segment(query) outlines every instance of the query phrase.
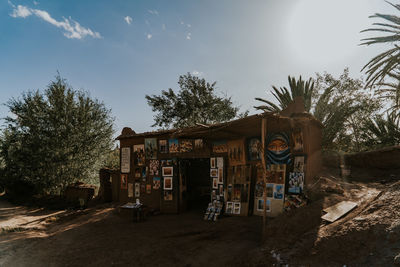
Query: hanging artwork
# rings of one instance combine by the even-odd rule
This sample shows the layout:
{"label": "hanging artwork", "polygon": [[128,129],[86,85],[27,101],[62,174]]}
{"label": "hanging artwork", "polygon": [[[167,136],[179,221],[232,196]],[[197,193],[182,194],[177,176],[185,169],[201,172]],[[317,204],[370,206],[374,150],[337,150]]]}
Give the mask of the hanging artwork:
{"label": "hanging artwork", "polygon": [[147,171],[146,173],[147,168],[145,167],[143,167],[142,170],[142,178],[144,178],[145,179],[147,175]]}
{"label": "hanging artwork", "polygon": [[255,196],[258,197],[262,197],[263,195],[263,183],[262,181],[258,181],[255,186]]}
{"label": "hanging artwork", "polygon": [[239,184],[235,184],[233,190],[233,200],[235,201],[239,201],[240,203],[241,197],[241,185]]}
{"label": "hanging artwork", "polygon": [[194,148],[195,150],[199,150],[203,149],[204,146],[203,139],[195,139],[194,144]]}
{"label": "hanging artwork", "polygon": [[130,171],[130,150],[131,152],[130,147],[122,147],[121,150],[121,172],[124,173],[129,173]]}
{"label": "hanging artwork", "polygon": [[267,196],[268,198],[272,198],[273,197],[274,185],[275,184],[267,184],[266,190]]}
{"label": "hanging artwork", "polygon": [[268,183],[280,184],[284,184],[285,182],[285,171],[282,170],[280,171],[268,169],[266,174],[266,178]]}
{"label": "hanging artwork", "polygon": [[216,166],[216,158],[210,158],[210,168],[216,168],[217,164]]}
{"label": "hanging artwork", "polygon": [[219,186],[219,193],[220,197],[223,197],[224,195],[223,185],[221,183]]}
{"label": "hanging artwork", "polygon": [[146,191],[146,185],[142,183],[141,185],[140,183],[140,191],[143,195]]}
{"label": "hanging artwork", "polygon": [[296,129],[298,130],[293,131],[292,135],[293,141],[293,151],[296,152],[303,152],[303,135],[301,130],[300,129]]}
{"label": "hanging artwork", "polygon": [[245,144],[243,139],[229,141],[227,141],[228,151],[228,155],[229,165],[231,166],[240,165],[244,165],[245,163]]}
{"label": "hanging artwork", "polygon": [[128,183],[128,198],[132,198],[134,196],[133,191],[133,183]]}
{"label": "hanging artwork", "polygon": [[232,214],[233,212],[233,202],[227,202],[226,205],[226,213],[228,214]]}
{"label": "hanging artwork", "polygon": [[272,133],[274,134],[269,134],[267,138],[267,144],[266,148],[267,162],[269,164],[289,164],[291,161],[291,155],[289,145],[289,137],[284,133]]}
{"label": "hanging artwork", "polygon": [[141,176],[141,168],[135,168],[135,178],[140,178]]}
{"label": "hanging artwork", "polygon": [[127,189],[128,177],[128,175],[126,174],[121,174],[121,189]]}
{"label": "hanging artwork", "polygon": [[219,168],[223,168],[224,166],[224,161],[223,157],[217,157],[216,160],[218,169]]}
{"label": "hanging artwork", "polygon": [[170,160],[163,160],[159,161],[161,162],[161,167],[173,166],[174,163],[172,159],[168,159]]}
{"label": "hanging artwork", "polygon": [[[259,211],[263,211],[264,209],[264,200],[263,198],[259,198],[258,200],[257,198],[257,210]],[[267,205],[266,206],[266,210],[267,212],[271,212],[271,200],[269,199],[266,200]]]}
{"label": "hanging artwork", "polygon": [[283,199],[284,191],[284,185],[278,184],[276,184],[274,188],[274,199]]}
{"label": "hanging artwork", "polygon": [[261,158],[261,151],[260,153],[261,142],[259,137],[255,137],[257,138],[252,138],[248,139],[247,147],[248,155],[248,160],[251,161],[260,160]]}
{"label": "hanging artwork", "polygon": [[162,167],[162,176],[173,176],[173,167]]}
{"label": "hanging artwork", "polygon": [[248,202],[248,194],[249,186],[246,182],[245,184],[242,184],[241,187],[241,202],[243,203]]}
{"label": "hanging artwork", "polygon": [[288,191],[289,193],[293,193],[298,194],[302,193],[304,184],[304,173],[302,172],[290,172],[289,174]]}
{"label": "hanging artwork", "polygon": [[168,140],[159,140],[159,152],[162,153],[168,153]]}
{"label": "hanging artwork", "polygon": [[137,166],[144,166],[145,164],[145,159],[144,144],[138,144],[140,145],[135,145],[133,146],[134,150],[134,164]]}
{"label": "hanging artwork", "polygon": [[218,178],[212,178],[212,188],[214,189],[218,189]]}
{"label": "hanging artwork", "polygon": [[159,189],[161,184],[161,180],[160,177],[153,177],[153,189],[157,190],[158,189]]}
{"label": "hanging artwork", "polygon": [[156,159],[157,157],[157,139],[155,138],[146,138],[145,141],[145,155],[146,159]]}
{"label": "hanging artwork", "polygon": [[135,197],[140,197],[140,183],[135,183]]}
{"label": "hanging artwork", "polygon": [[305,158],[304,156],[297,156],[294,158],[294,162],[293,171],[296,172],[304,172]]}
{"label": "hanging artwork", "polygon": [[164,194],[164,200],[168,201],[172,201],[173,199],[172,191],[165,191],[163,192]]}
{"label": "hanging artwork", "polygon": [[178,139],[169,139],[169,153],[178,153],[179,151],[179,146]]}
{"label": "hanging artwork", "polygon": [[210,176],[213,177],[218,177],[218,169],[214,168],[215,169],[210,169]]}
{"label": "hanging artwork", "polygon": [[158,176],[159,174],[160,162],[157,160],[150,160],[149,167],[150,171],[150,175]]}
{"label": "hanging artwork", "polygon": [[193,151],[193,141],[191,140],[180,140],[180,152],[185,153],[185,152],[189,152]]}
{"label": "hanging artwork", "polygon": [[146,192],[147,194],[151,194],[151,184],[146,184]]}
{"label": "hanging artwork", "polygon": [[233,210],[233,214],[235,214],[239,215],[240,213],[241,203],[239,202],[234,202]]}
{"label": "hanging artwork", "polygon": [[223,178],[223,168],[218,168],[218,182],[219,184],[223,184],[224,179]]}
{"label": "hanging artwork", "polygon": [[226,140],[220,140],[218,141],[214,141],[212,144],[212,149],[214,153],[226,153],[227,151],[227,144]]}
{"label": "hanging artwork", "polygon": [[232,190],[233,192],[232,188],[232,184],[228,184],[227,189],[227,200],[230,201],[232,200]]}
{"label": "hanging artwork", "polygon": [[170,177],[164,177],[164,185],[163,189],[166,190],[172,190],[173,188],[173,181],[172,179],[174,178]]}

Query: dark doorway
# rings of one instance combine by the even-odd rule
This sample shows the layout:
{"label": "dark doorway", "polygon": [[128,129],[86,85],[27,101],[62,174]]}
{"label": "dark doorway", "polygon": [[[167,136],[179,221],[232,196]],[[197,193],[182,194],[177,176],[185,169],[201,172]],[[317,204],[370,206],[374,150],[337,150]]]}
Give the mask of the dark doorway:
{"label": "dark doorway", "polygon": [[211,185],[210,180],[210,158],[201,158],[199,159],[182,159],[180,162],[181,186],[181,210],[183,211],[187,210],[204,212],[210,200]]}

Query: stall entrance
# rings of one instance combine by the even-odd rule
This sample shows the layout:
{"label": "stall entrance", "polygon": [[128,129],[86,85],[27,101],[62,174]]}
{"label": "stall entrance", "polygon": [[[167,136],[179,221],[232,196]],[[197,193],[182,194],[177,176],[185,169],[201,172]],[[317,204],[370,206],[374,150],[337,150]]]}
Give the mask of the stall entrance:
{"label": "stall entrance", "polygon": [[180,160],[180,202],[180,211],[195,211],[204,212],[207,206],[210,201],[211,187],[210,178],[210,158],[197,158],[195,159],[184,159]]}

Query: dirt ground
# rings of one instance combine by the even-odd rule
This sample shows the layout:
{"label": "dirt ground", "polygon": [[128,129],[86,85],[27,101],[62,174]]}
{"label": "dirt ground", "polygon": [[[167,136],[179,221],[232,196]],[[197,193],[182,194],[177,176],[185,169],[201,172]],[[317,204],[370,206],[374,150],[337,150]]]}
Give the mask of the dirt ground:
{"label": "dirt ground", "polygon": [[[306,206],[287,212],[276,218],[268,219],[265,241],[262,243],[262,218],[257,216],[245,217],[225,217],[217,222],[202,221],[202,212],[190,212],[177,215],[163,215],[151,216],[145,222],[134,223],[118,215],[113,204],[103,204],[79,211],[68,210],[52,211],[15,206],[0,200],[0,266],[287,266],[376,266],[393,266],[400,261],[400,193],[400,182],[394,181],[362,183],[345,181],[331,176],[320,178],[309,192],[310,203]],[[350,200],[356,202],[358,206],[347,215],[333,223],[322,221],[323,209],[344,200]]]}

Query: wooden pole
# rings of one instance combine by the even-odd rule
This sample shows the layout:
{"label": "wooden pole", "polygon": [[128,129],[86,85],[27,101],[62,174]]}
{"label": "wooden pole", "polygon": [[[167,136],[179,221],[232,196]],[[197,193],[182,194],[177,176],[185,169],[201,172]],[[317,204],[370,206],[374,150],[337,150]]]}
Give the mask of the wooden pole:
{"label": "wooden pole", "polygon": [[267,173],[267,169],[265,157],[265,145],[266,139],[267,124],[266,117],[262,119],[261,131],[261,135],[262,147],[260,150],[262,154],[261,157],[263,169],[263,199],[264,203],[263,208],[263,227],[262,231],[263,237],[262,235],[262,240],[265,240],[266,236],[266,212],[267,214],[266,205],[267,196],[266,193],[266,185],[267,181],[266,180]]}

